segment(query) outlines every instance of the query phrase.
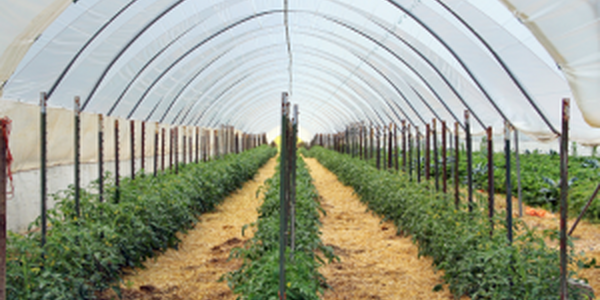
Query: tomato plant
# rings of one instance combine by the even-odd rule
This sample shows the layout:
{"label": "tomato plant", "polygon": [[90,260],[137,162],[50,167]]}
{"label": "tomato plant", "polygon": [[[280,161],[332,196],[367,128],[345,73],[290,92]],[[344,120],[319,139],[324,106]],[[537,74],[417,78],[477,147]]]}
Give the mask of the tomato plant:
{"label": "tomato plant", "polygon": [[94,187],[82,191],[80,218],[76,218],[72,188],[54,195],[57,202],[55,208],[48,211],[48,232],[46,246],[40,247],[39,218],[30,225],[30,231],[25,235],[9,233],[7,249],[7,285],[8,299],[94,299],[96,291],[113,288],[119,292],[119,279],[124,267],[141,267],[145,260],[178,245],[177,232],[189,230],[197,221],[196,216],[210,210],[227,195],[253,176],[260,166],[276,153],[276,149],[265,146],[236,155],[231,155],[219,160],[182,166],[178,174],[169,171],[156,177],[139,174],[135,180],[123,179],[120,188],[120,200],[117,204],[109,195],[114,195],[114,185],[109,184],[105,197],[107,201],[100,203]]}
{"label": "tomato plant", "polygon": [[[225,277],[234,292],[241,295],[241,299],[278,299],[279,271],[279,177],[279,172],[265,182],[264,201],[259,210],[259,217],[257,221],[249,225],[257,230],[244,248],[234,248],[230,256],[244,260],[239,270],[228,273]],[[297,161],[296,194],[296,247],[293,251],[293,259],[287,259],[286,265],[287,287],[287,299],[320,299],[318,294],[322,294],[326,285],[325,278],[318,272],[318,268],[323,264],[336,258],[333,253],[333,249],[324,245],[320,238],[320,228],[319,212],[323,211],[318,200],[318,195],[303,161],[300,157]],[[291,256],[291,251],[286,252],[287,257]],[[324,257],[318,256],[315,252],[320,252]]]}
{"label": "tomato plant", "polygon": [[[559,289],[559,256],[557,251],[550,248],[544,243],[544,237],[556,238],[559,233],[550,231],[541,234],[529,229],[523,222],[515,221],[515,232],[519,232],[512,245],[508,243],[504,223],[505,215],[499,214],[493,222],[495,227],[494,234],[490,235],[490,222],[484,213],[475,204],[474,213],[469,213],[465,206],[456,209],[450,196],[437,192],[425,182],[421,183],[411,182],[405,174],[377,170],[367,162],[318,147],[314,147],[306,154],[316,158],[326,167],[338,176],[339,180],[345,184],[353,187],[362,200],[371,210],[385,219],[393,221],[398,229],[398,234],[409,233],[419,248],[419,254],[431,257],[436,267],[444,270],[444,278],[452,292],[457,296],[467,295],[474,299],[557,299]],[[578,290],[572,290],[569,295],[571,299],[585,299]],[[569,276],[574,276],[574,272],[570,269]],[[573,252],[570,260],[575,262]]]}

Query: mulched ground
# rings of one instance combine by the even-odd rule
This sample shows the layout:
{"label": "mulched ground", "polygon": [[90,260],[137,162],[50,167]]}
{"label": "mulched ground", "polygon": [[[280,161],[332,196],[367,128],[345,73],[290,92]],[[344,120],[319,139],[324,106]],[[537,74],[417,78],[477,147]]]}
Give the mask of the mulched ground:
{"label": "mulched ground", "polygon": [[[199,223],[185,235],[181,235],[182,242],[178,250],[170,249],[155,259],[145,263],[145,269],[130,270],[131,274],[123,278],[123,299],[165,300],[202,299],[212,300],[225,299],[237,299],[228,287],[226,282],[219,282],[220,277],[228,272],[238,269],[242,263],[238,260],[227,261],[232,248],[239,247],[252,236],[251,230],[246,230],[245,236],[241,235],[241,227],[257,220],[257,209],[262,203],[262,193],[257,199],[256,192],[265,180],[273,176],[275,171],[276,159],[272,158],[258,173],[254,179],[244,184],[242,188],[229,196],[212,212],[204,214],[199,218]],[[108,292],[104,294],[105,299],[116,298],[114,293]]]}
{"label": "mulched ground", "polygon": [[321,165],[315,159],[305,158],[315,185],[321,197],[321,202],[327,214],[322,217],[322,239],[326,245],[332,246],[341,260],[323,267],[319,269],[333,288],[325,293],[323,299],[454,299],[446,286],[440,292],[434,292],[433,288],[442,282],[441,277],[443,273],[434,269],[431,259],[423,257],[418,258],[418,249],[412,242],[410,237],[401,237],[396,235],[396,227],[390,222],[382,223],[381,219],[368,212],[366,207],[353,192],[353,188],[345,186],[337,180],[336,176]]}

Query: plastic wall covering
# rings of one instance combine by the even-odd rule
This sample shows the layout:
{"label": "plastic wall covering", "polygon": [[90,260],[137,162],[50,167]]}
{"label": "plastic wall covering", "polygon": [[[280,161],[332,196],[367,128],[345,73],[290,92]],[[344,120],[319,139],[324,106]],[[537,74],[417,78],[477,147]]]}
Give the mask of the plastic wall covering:
{"label": "plastic wall covering", "polygon": [[[573,104],[572,139],[592,144],[600,142],[600,132],[593,117],[599,117],[597,94],[598,43],[597,26],[598,1],[517,1],[503,1],[520,19],[495,0],[400,0],[359,1],[317,0],[289,1],[289,25],[292,56],[287,53],[282,0],[245,1],[239,0],[205,1],[140,0],[135,1],[82,0],[69,6],[61,15],[33,44],[4,88],[4,98],[37,104],[40,90],[51,92],[50,106],[70,108],[73,95],[84,99],[85,111],[143,120],[192,125],[211,126],[226,122],[250,132],[268,131],[276,126],[280,91],[287,90],[290,73],[292,77],[292,100],[300,105],[306,132],[332,132],[356,121],[386,123],[408,118],[421,127],[436,116],[449,121],[462,120],[462,112],[469,107],[485,126],[493,126],[499,133],[505,118],[526,134],[545,141],[555,138],[560,122],[560,100],[573,94],[584,114]],[[563,72],[557,69],[554,60],[558,62]]]}

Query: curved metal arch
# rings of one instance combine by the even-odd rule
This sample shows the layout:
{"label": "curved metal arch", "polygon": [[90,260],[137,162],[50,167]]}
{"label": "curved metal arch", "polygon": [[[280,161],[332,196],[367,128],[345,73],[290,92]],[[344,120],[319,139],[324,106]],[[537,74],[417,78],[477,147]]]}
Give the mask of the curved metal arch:
{"label": "curved metal arch", "polygon": [[124,6],[114,15],[109,19],[88,39],[84,45],[79,48],[79,49],[71,59],[67,65],[62,71],[52,85],[47,93],[48,100],[50,98],[58,86],[75,63],[83,53],[96,38],[118,18],[124,12],[130,8],[137,0],[132,0]]}
{"label": "curved metal arch", "polygon": [[[260,13],[259,14],[245,18],[239,21],[236,23],[240,24],[252,18],[258,17],[262,15],[266,15],[268,13],[277,13],[281,11],[272,11],[268,12]],[[224,29],[222,29],[218,32],[217,33],[212,35],[212,37],[214,37],[223,32],[228,28],[231,28],[237,25],[230,25]],[[156,79],[155,80],[151,87],[147,89],[141,100],[143,100],[143,98],[160,78],[160,77]],[[167,70],[160,75],[164,76],[168,70]],[[141,102],[142,101],[138,101],[136,105],[136,108]],[[131,111],[129,117],[135,110],[135,108]],[[182,57],[181,57],[175,62],[181,61]],[[313,12],[308,12],[319,16],[321,15],[316,14]],[[365,38],[369,35],[364,34]],[[173,65],[173,64],[168,68],[170,69]],[[356,30],[357,32],[361,32],[357,29]],[[191,52],[192,51],[188,51],[186,54]],[[330,19],[331,22],[334,19]],[[393,109],[391,111],[395,112]]]}
{"label": "curved metal arch", "polygon": [[[272,84],[267,83],[258,85],[262,88],[252,91],[257,93],[261,92]],[[237,95],[243,92],[245,90],[241,90],[236,93],[228,97],[231,101],[235,101]],[[355,113],[346,113],[347,116],[356,116],[348,119],[353,120],[351,119],[357,120],[361,117]],[[315,88],[316,87],[322,90],[326,90],[326,87],[322,86],[317,83],[313,83]],[[221,107],[227,107],[231,108],[235,106],[232,105],[227,105],[227,103],[220,102]],[[254,73],[251,75],[255,75],[255,77],[261,78],[261,73]],[[202,119],[198,118],[194,124],[199,124]],[[241,89],[246,89],[254,87],[250,86],[248,87],[241,87]],[[260,71],[271,71],[270,69],[266,68]],[[245,98],[252,99],[249,95],[245,95]],[[370,119],[368,115],[365,114],[364,117]],[[245,103],[252,103],[252,101],[245,101]],[[347,96],[351,98],[355,98],[351,95]],[[269,80],[273,82],[277,82],[270,79]],[[265,91],[268,93],[271,91]],[[218,117],[218,114],[214,115]],[[360,96],[360,93],[357,95]],[[320,79],[323,80],[325,79]],[[223,100],[226,101],[228,100]],[[350,101],[353,102],[355,101]],[[240,111],[242,110],[237,110]]]}
{"label": "curved metal arch", "polygon": [[140,37],[150,28],[163,17],[186,0],[177,0],[177,1],[157,15],[153,20],[149,22],[129,41],[109,63],[101,74],[99,78],[86,98],[82,103],[81,110],[84,110],[93,95],[108,72],[112,67],[118,60],[129,48]]}
{"label": "curved metal arch", "polygon": [[[350,25],[343,23],[338,20],[332,18],[326,17],[327,19],[348,29],[357,33],[358,34],[371,41],[375,44],[389,53],[400,61],[416,75],[426,85],[429,90],[435,97],[444,107],[453,118],[464,128],[464,125],[449,107],[437,91],[423,76],[415,67],[410,64],[403,58],[387,46],[370,35]],[[450,90],[456,91],[448,81],[444,79],[444,82],[452,89]],[[486,127],[478,117],[477,119],[483,128]],[[463,98],[457,93],[456,95],[460,98]],[[445,78],[445,75],[440,77]]]}
{"label": "curved metal arch", "polygon": [[[227,113],[235,107],[232,105],[221,105],[226,108],[220,113],[215,113],[214,117],[208,121],[208,123],[213,122],[215,118],[222,116],[229,116],[229,119],[236,118],[240,114],[247,111],[245,108],[256,103],[255,99],[250,101],[245,101],[238,106],[235,106],[236,112],[232,113]],[[302,79],[299,83],[307,82],[311,89],[298,88],[298,95],[305,94],[309,94],[308,99],[312,99],[323,98],[318,95],[316,97],[312,95],[314,88],[322,90],[327,90],[327,88],[311,77],[307,77],[306,79]],[[273,92],[276,88],[270,87],[273,85],[277,85],[278,83],[270,84],[261,85],[261,89],[253,91],[254,94],[246,95],[245,98],[250,99],[264,98],[268,94],[273,94]],[[360,120],[360,116],[355,114],[345,113],[346,116],[339,121],[335,121],[334,123],[347,123]],[[236,97],[234,96],[230,96],[231,101],[235,101]],[[371,120],[368,115],[364,115],[365,119]],[[330,120],[335,120],[336,118],[329,116]]]}
{"label": "curved metal arch", "polygon": [[[336,75],[337,72],[333,71],[335,70],[327,69],[329,71],[327,71],[331,76],[338,77],[338,78],[342,75]],[[369,81],[360,77],[358,78],[360,79],[366,83],[368,85],[370,85]],[[377,94],[378,93],[377,89],[373,88],[375,87],[370,86],[370,88],[374,90]],[[346,68],[343,64],[339,64],[342,68]],[[308,52],[306,52],[306,54],[311,54]],[[209,84],[215,86],[213,85],[215,84],[211,83]],[[385,96],[381,95],[382,98],[385,98],[383,97]],[[213,104],[217,102],[213,101]],[[400,119],[399,116],[398,119]],[[348,87],[351,88],[353,87]],[[213,77],[212,75],[211,77]],[[351,103],[353,103],[352,101]]]}
{"label": "curved metal arch", "polygon": [[536,112],[542,119],[550,129],[554,133],[558,136],[561,135],[557,129],[553,126],[546,116],[537,105],[533,99],[533,98],[514,74],[502,58],[477,31],[452,9],[441,1],[440,0],[436,0],[437,3],[448,11],[476,37],[492,55],[501,66],[505,72],[532,106]]}
{"label": "curved metal arch", "polygon": [[432,35],[436,40],[442,44],[445,49],[452,55],[463,68],[475,83],[478,87],[484,94],[488,100],[493,106],[505,121],[512,125],[510,121],[504,113],[498,106],[484,87],[476,79],[476,77],[470,69],[460,58],[453,48],[449,46],[447,42],[432,29],[424,23],[421,19],[417,17],[409,10],[404,7],[400,4],[393,0],[386,0],[391,4],[413,19],[416,22],[424,29]]}
{"label": "curved metal arch", "polygon": [[[243,107],[256,104],[259,101],[254,99],[264,98],[265,95],[271,94],[271,95],[275,93],[274,90],[280,91],[281,89],[272,88],[271,85],[265,86],[266,91],[262,90],[256,91],[254,95],[249,95],[245,98],[254,100],[244,101],[240,106],[236,106],[237,110],[235,114],[236,118],[238,113],[239,114],[246,112],[246,110],[242,109]],[[343,122],[346,120],[358,119],[352,114],[342,110],[341,116],[330,116],[330,119],[335,122]],[[215,120],[216,119],[223,116],[216,113],[211,117],[202,122],[202,120],[198,120],[197,125],[204,123],[205,124],[212,124],[219,121]],[[318,85],[314,85],[312,89],[326,89],[323,87]],[[229,106],[222,106],[225,107],[233,107],[233,105]],[[281,83],[277,83],[274,85],[278,85]],[[232,118],[233,114],[229,116]],[[232,101],[235,101],[232,97]],[[313,91],[311,94],[315,92]],[[278,76],[281,77],[281,75]]]}
{"label": "curved metal arch", "polygon": [[[314,12],[306,11],[290,11],[293,12],[300,12],[312,14],[318,16],[342,26],[347,28],[377,44],[378,46],[383,48],[406,65],[410,70],[416,74],[436,97],[436,98],[444,107],[448,112],[448,113],[454,117],[454,119],[462,125],[460,121],[437,92],[436,89],[431,86],[417,70],[393,51],[386,46],[376,40],[369,35],[361,31],[353,26],[347,24],[334,18],[328,17],[324,15],[316,14]],[[453,87],[448,81],[442,74],[438,72],[438,75],[444,78],[444,82],[449,86],[451,90],[456,91]],[[485,127],[481,121],[480,126]],[[457,97],[462,98],[457,92]],[[392,107],[391,109],[395,114],[395,111]],[[399,120],[400,118],[398,115],[397,117]],[[472,113],[476,116],[475,112]]]}
{"label": "curved metal arch", "polygon": [[[230,116],[229,119],[234,119],[238,120],[244,124],[248,123],[248,120],[254,120],[256,115],[260,113],[265,111],[265,106],[275,107],[277,108],[274,114],[279,120],[279,110],[276,103],[271,103],[263,102],[263,103],[254,107],[249,110],[238,110],[235,116]],[[332,108],[330,111],[329,107],[324,107],[321,113],[325,117],[321,118],[316,114],[307,114],[306,118],[310,115],[314,119],[319,120],[324,130],[331,130],[335,131],[337,126],[343,127],[343,122],[331,122],[331,120],[334,120],[336,115]],[[309,96],[310,99],[317,99],[317,97],[310,97],[310,91],[300,90],[295,94],[302,95],[305,93]],[[265,95],[273,95],[272,89],[271,91],[266,91],[256,96],[256,98],[261,97]],[[309,102],[299,102],[298,104],[304,107],[304,103],[305,104]],[[310,125],[304,127],[308,128],[312,128]],[[325,122],[324,120],[328,120],[330,122]],[[237,116],[241,114],[241,118]],[[320,101],[318,100],[311,100],[314,101]],[[208,123],[211,124],[217,124],[215,123]],[[226,122],[232,122],[227,120]],[[329,123],[329,126],[325,125]]]}
{"label": "curved metal arch", "polygon": [[[216,83],[216,82],[221,81],[221,79],[230,74],[229,73],[226,69],[224,72],[223,70],[224,75],[217,79],[213,82],[207,84],[214,87]],[[260,64],[261,68],[265,69],[266,70],[265,66],[269,67],[275,64],[272,63],[272,62],[267,65],[263,64],[265,63]],[[346,104],[349,105],[356,105],[356,103],[361,103],[358,101],[348,101],[350,102]],[[243,73],[239,73],[241,74],[250,73],[248,72],[253,72],[254,69],[252,68]],[[211,105],[212,105],[216,102],[213,101],[207,105],[209,105],[206,110],[209,110]],[[330,73],[329,76],[331,76],[335,77],[334,75]],[[251,60],[246,60],[245,63],[247,63]],[[217,77],[215,76],[208,76],[211,77]],[[215,89],[218,89],[216,86]],[[353,98],[356,99],[360,99],[358,98]],[[214,97],[215,99],[218,97]],[[238,66],[237,66],[238,68],[240,67]],[[354,91],[355,93],[357,92],[355,91]]]}
{"label": "curved metal arch", "polygon": [[[364,60],[364,58],[360,57],[361,56],[355,53],[351,53],[359,59]],[[397,107],[404,113],[402,114],[406,116],[404,117],[407,117],[407,114],[403,112],[403,111],[401,107]],[[344,45],[337,43],[335,44],[339,47],[344,47]],[[390,107],[390,110],[395,113],[395,109]],[[382,72],[378,72],[381,76],[385,76]],[[390,80],[388,80],[389,83],[393,85],[394,83]],[[401,119],[400,117],[396,115],[397,117],[397,119]],[[415,109],[414,111],[418,114],[418,113]],[[396,87],[395,89],[398,90],[400,90]],[[379,58],[382,60],[384,59]],[[401,71],[396,71],[399,72]],[[208,76],[211,77],[213,76]],[[320,38],[322,38],[321,36]],[[330,42],[332,42],[331,40]]]}

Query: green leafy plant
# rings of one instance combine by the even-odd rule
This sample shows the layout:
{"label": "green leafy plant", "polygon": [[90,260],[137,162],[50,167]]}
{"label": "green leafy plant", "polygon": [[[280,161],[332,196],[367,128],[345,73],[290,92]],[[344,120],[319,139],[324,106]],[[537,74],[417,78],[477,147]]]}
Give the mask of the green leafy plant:
{"label": "green leafy plant", "polygon": [[[244,260],[239,270],[228,273],[225,277],[229,285],[236,294],[240,294],[240,299],[280,299],[278,295],[279,277],[279,218],[280,214],[279,195],[279,172],[265,182],[264,201],[259,210],[259,217],[257,221],[249,225],[256,229],[255,234],[243,248],[234,248],[231,253],[231,257]],[[300,157],[297,161],[296,194],[296,246],[293,252],[288,249],[286,254],[288,258],[286,263],[287,299],[318,299],[327,285],[325,279],[317,270],[320,266],[336,258],[333,253],[333,249],[324,245],[321,240],[319,228],[321,224],[319,220],[319,212],[323,211],[318,200],[318,195],[303,161]]]}
{"label": "green leafy plant", "polygon": [[[541,235],[530,229],[522,222],[516,220],[513,230],[519,233],[512,244],[508,243],[504,221],[505,215],[500,214],[493,220],[494,232],[491,236],[491,222],[475,203],[473,212],[469,213],[464,205],[457,210],[449,196],[437,192],[426,183],[411,182],[404,173],[394,174],[377,170],[366,162],[314,146],[307,154],[315,157],[326,167],[338,176],[339,180],[355,189],[355,191],[371,210],[382,217],[395,223],[400,233],[409,233],[419,248],[419,254],[431,257],[436,267],[444,270],[444,278],[452,292],[458,297],[467,295],[474,299],[556,299],[559,288],[559,257],[557,252],[545,245],[544,238],[557,238],[558,232],[548,231]],[[571,299],[586,299],[579,290],[572,289],[569,295]],[[571,253],[571,261],[576,265],[573,254]],[[569,276],[574,276],[574,272],[570,269]]]}
{"label": "green leafy plant", "polygon": [[120,188],[120,199],[118,203],[107,195],[114,195],[115,185],[108,185],[104,203],[97,202],[98,195],[93,193],[94,188],[82,191],[80,218],[75,215],[73,188],[53,195],[57,203],[55,208],[48,211],[48,230],[46,246],[40,247],[39,219],[30,225],[29,233],[21,235],[10,232],[7,245],[7,299],[94,299],[97,291],[113,288],[119,293],[119,279],[124,267],[141,267],[144,260],[179,244],[176,232],[184,232],[193,227],[199,214],[210,210],[227,195],[253,176],[260,166],[277,153],[274,148],[261,147],[236,155],[229,155],[222,159],[209,162],[182,166],[178,174],[169,171],[156,177],[139,174],[135,180],[123,179]]}

